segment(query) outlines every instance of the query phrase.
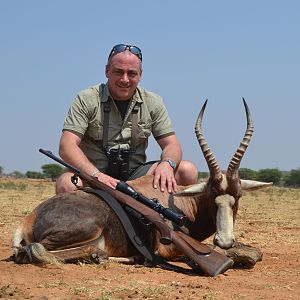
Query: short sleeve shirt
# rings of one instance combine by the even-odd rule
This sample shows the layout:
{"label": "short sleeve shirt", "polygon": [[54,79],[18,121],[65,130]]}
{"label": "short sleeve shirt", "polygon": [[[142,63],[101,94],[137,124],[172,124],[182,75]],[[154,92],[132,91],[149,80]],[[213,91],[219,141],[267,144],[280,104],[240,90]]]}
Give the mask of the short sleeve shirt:
{"label": "short sleeve shirt", "polygon": [[136,151],[132,154],[129,167],[130,171],[135,169],[146,161],[146,151],[148,144],[148,139],[152,133],[155,139],[159,139],[174,134],[170,119],[165,106],[161,97],[138,86],[129,104],[124,120],[117,108],[115,103],[110,96],[107,84],[99,84],[80,92],[76,97],[69,110],[64,122],[63,130],[71,131],[81,137],[80,147],[87,157],[100,171],[105,172],[108,165],[108,160],[106,155],[102,148],[104,116],[104,102],[109,101],[110,105],[108,133],[108,150],[113,149],[130,149],[131,144],[132,116],[131,112],[137,102],[139,103],[138,120],[138,126],[136,140]]}

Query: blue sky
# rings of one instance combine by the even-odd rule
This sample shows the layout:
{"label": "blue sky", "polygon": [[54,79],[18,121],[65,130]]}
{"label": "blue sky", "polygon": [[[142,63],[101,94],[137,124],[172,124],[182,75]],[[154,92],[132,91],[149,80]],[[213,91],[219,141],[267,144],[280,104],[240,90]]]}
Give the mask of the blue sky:
{"label": "blue sky", "polygon": [[[1,133],[0,164],[6,174],[15,170],[23,172],[30,170],[40,171],[41,164],[54,163],[37,151],[40,147],[51,150],[57,154],[62,125],[69,106],[77,92],[89,86],[106,81],[104,69],[108,54],[114,44],[125,43],[138,45],[143,51],[143,78],[140,85],[159,94],[163,97],[184,152],[184,159],[193,160],[201,171],[206,171],[207,167],[194,133],[194,125],[199,111],[205,99],[209,99],[203,121],[204,134],[221,167],[225,169],[243,137],[246,127],[245,113],[242,102],[242,96],[247,100],[254,122],[254,134],[241,166],[257,170],[264,168],[277,168],[284,170],[299,168],[300,133],[298,117],[300,109],[300,1],[170,1],[119,1],[78,1],[72,0],[32,1],[1,0],[0,5],[0,73],[1,99],[0,118]],[[160,151],[154,140],[150,140],[148,159],[159,158]]]}

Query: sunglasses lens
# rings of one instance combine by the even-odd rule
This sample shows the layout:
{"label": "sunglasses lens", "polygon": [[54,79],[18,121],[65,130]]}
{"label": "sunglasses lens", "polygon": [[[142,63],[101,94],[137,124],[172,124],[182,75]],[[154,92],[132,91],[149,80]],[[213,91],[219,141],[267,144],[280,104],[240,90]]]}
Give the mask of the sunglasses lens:
{"label": "sunglasses lens", "polygon": [[126,50],[127,46],[123,44],[118,44],[120,45],[117,45],[113,47],[113,51],[119,53],[120,52],[124,52]]}
{"label": "sunglasses lens", "polygon": [[137,47],[135,46],[131,46],[123,44],[119,44],[115,46],[114,46],[110,53],[109,58],[115,53],[118,53],[126,51],[127,49],[133,54],[137,55],[142,62],[142,54],[141,50]]}
{"label": "sunglasses lens", "polygon": [[130,48],[130,52],[136,55],[141,59],[142,59],[142,55],[141,51],[138,47],[134,46],[131,46]]}

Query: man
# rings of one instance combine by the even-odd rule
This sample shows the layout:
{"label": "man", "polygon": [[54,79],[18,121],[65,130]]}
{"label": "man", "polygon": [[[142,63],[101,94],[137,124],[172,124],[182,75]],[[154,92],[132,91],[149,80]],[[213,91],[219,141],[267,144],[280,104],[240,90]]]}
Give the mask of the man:
{"label": "man", "polygon": [[[65,120],[59,147],[59,153],[62,159],[77,168],[93,176],[110,187],[115,188],[119,180],[130,180],[148,174],[154,174],[153,186],[162,190],[166,190],[170,193],[177,190],[177,183],[183,185],[194,184],[197,180],[198,171],[194,164],[188,161],[183,161],[181,147],[172,128],[171,123],[161,97],[138,86],[142,75],[142,53],[139,47],[120,44],[113,47],[109,56],[105,71],[107,83],[94,86],[78,93],[72,105]],[[160,161],[154,161],[146,163],[146,149],[148,145],[148,139],[152,132],[162,151]],[[69,191],[75,189],[70,179],[73,174],[67,171],[57,179],[56,188],[57,193]],[[77,184],[82,185],[82,181]]]}

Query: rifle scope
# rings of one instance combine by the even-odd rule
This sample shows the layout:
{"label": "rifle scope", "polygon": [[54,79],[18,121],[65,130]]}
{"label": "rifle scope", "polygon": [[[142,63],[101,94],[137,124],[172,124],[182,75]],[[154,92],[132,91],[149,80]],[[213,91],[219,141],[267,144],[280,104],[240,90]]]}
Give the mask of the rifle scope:
{"label": "rifle scope", "polygon": [[178,213],[169,208],[165,208],[164,206],[159,203],[157,199],[150,199],[144,196],[136,191],[129,185],[123,181],[121,181],[117,184],[116,189],[130,196],[135,199],[139,202],[149,207],[160,214],[165,218],[175,223],[180,226],[183,226],[186,220],[186,216]]}

